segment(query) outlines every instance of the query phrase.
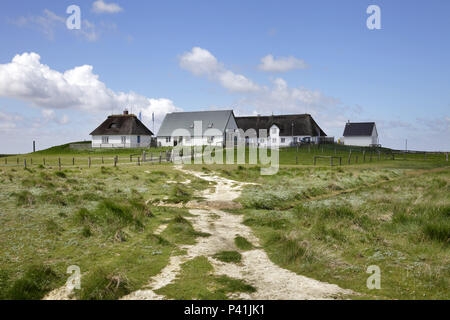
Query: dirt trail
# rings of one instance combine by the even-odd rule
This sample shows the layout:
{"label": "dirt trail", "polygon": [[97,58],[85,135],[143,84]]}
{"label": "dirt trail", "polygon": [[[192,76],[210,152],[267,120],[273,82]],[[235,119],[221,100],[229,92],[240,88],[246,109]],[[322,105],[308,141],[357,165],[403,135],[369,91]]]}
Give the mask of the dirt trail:
{"label": "dirt trail", "polygon": [[[233,200],[240,196],[241,187],[245,184],[214,175],[208,175],[200,172],[184,170],[180,167],[175,167],[183,172],[208,181],[217,182],[213,193],[209,189],[205,190],[202,195],[205,199],[200,210],[197,203],[188,203],[187,207],[191,207],[190,212],[193,216],[189,218],[194,227],[198,231],[210,233],[211,236],[199,239],[195,245],[180,246],[188,253],[182,256],[175,256],[171,257],[168,265],[157,275],[153,277],[146,288],[133,292],[122,299],[164,299],[164,297],[155,293],[154,291],[165,286],[175,280],[181,268],[181,264],[193,258],[200,256],[206,256],[214,267],[215,273],[219,275],[223,275],[244,280],[255,287],[257,292],[249,294],[235,294],[230,298],[247,299],[271,299],[275,300],[298,299],[332,299],[353,292],[341,288],[336,285],[326,283],[302,276],[288,270],[279,267],[271,262],[264,250],[258,248],[259,242],[250,228],[242,224],[242,216],[227,213],[217,208],[233,207]],[[222,262],[211,257],[215,253],[224,250],[237,250],[234,243],[234,238],[238,235],[243,236],[257,248],[242,253],[242,262],[238,264]]]}

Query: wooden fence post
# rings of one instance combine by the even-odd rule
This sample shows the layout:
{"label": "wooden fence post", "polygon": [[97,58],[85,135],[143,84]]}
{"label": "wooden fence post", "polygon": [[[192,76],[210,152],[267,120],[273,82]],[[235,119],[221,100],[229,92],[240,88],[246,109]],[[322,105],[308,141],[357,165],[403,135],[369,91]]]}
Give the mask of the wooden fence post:
{"label": "wooden fence post", "polygon": [[160,151],[159,162],[160,164],[162,160],[162,151]]}
{"label": "wooden fence post", "polygon": [[330,166],[333,166],[333,157],[330,157]]}
{"label": "wooden fence post", "polygon": [[118,166],[117,165],[117,156],[115,156],[114,159],[114,167]]}
{"label": "wooden fence post", "polygon": [[446,154],[446,160],[448,163],[448,151]]}
{"label": "wooden fence post", "polygon": [[142,161],[145,162],[146,160],[146,153],[147,152],[143,151],[143,156]]}
{"label": "wooden fence post", "polygon": [[130,155],[130,162],[132,162],[132,155]]}
{"label": "wooden fence post", "polygon": [[45,166],[46,165],[45,158],[43,158],[43,165]]}
{"label": "wooden fence post", "polygon": [[61,160],[62,159],[58,158],[58,165],[60,171],[61,169]]}
{"label": "wooden fence post", "polygon": [[298,156],[296,156],[296,165],[298,165]]}
{"label": "wooden fence post", "polygon": [[17,164],[19,164],[19,158],[16,159]]}
{"label": "wooden fence post", "polygon": [[73,156],[72,160],[72,164],[74,167],[75,163],[75,158]]}
{"label": "wooden fence post", "polygon": [[365,150],[363,150],[363,161],[364,163],[366,158],[365,154]]}
{"label": "wooden fence post", "polygon": [[316,164],[316,156],[314,156],[314,167]]}
{"label": "wooden fence post", "polygon": [[339,164],[341,167],[342,163],[342,157],[339,157]]}
{"label": "wooden fence post", "polygon": [[33,165],[33,161],[31,157],[30,159],[30,165],[32,166]]}
{"label": "wooden fence post", "polygon": [[90,169],[91,165],[91,157],[88,157],[88,166]]}
{"label": "wooden fence post", "polygon": [[24,168],[28,167],[27,166],[26,159],[24,157]]}
{"label": "wooden fence post", "polygon": [[102,155],[102,164],[104,164],[104,157]]}
{"label": "wooden fence post", "polygon": [[5,156],[5,166],[7,163],[7,158]]}
{"label": "wooden fence post", "polygon": [[139,155],[137,159],[138,165],[139,167],[140,165],[140,159]]}

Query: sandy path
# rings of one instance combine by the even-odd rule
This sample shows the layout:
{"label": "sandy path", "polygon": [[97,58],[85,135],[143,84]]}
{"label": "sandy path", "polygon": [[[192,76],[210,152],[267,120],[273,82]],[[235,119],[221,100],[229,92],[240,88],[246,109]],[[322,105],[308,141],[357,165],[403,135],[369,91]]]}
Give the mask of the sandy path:
{"label": "sandy path", "polygon": [[[322,282],[302,276],[278,266],[271,262],[264,250],[257,248],[242,253],[242,262],[238,264],[221,262],[211,257],[215,253],[224,250],[237,250],[234,243],[235,236],[239,235],[244,237],[258,248],[259,242],[250,228],[242,224],[242,216],[224,212],[216,207],[230,207],[229,203],[239,197],[242,186],[246,184],[220,177],[208,175],[200,172],[184,170],[180,167],[175,167],[183,172],[208,181],[217,182],[213,193],[208,189],[201,195],[206,199],[202,209],[191,209],[190,213],[195,216],[189,218],[196,230],[209,233],[211,236],[199,239],[195,245],[180,246],[187,251],[187,255],[171,257],[169,263],[159,274],[152,278],[147,287],[132,293],[122,299],[165,299],[153,291],[163,287],[175,280],[181,268],[181,264],[193,258],[200,256],[206,256],[214,267],[216,274],[241,279],[252,285],[258,290],[254,293],[248,294],[235,294],[231,298],[250,299],[270,299],[274,300],[299,299],[330,299],[347,294],[352,294],[351,290],[345,290],[335,285]],[[198,204],[188,204],[188,207],[195,208]]]}

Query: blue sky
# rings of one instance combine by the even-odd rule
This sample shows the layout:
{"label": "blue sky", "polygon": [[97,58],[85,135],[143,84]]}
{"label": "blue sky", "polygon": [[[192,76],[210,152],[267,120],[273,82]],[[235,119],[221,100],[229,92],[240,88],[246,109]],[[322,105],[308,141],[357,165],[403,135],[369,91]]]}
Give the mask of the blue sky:
{"label": "blue sky", "polygon": [[[407,138],[409,148],[427,150],[450,150],[450,32],[450,1],[359,1],[137,1],[103,0],[97,8],[93,1],[6,1],[0,1],[0,132],[4,138],[0,143],[0,153],[30,152],[33,139],[42,148],[61,143],[89,139],[89,133],[111,112],[118,113],[126,106],[135,113],[142,111],[145,123],[151,128],[151,113],[156,112],[156,128],[166,112],[219,108],[234,109],[237,115],[257,114],[311,113],[327,134],[340,138],[346,121],[376,121],[382,145],[403,149]],[[68,30],[65,24],[67,7],[73,3],[81,8],[81,30]],[[381,30],[370,30],[366,27],[367,7],[373,3],[381,8]]]}

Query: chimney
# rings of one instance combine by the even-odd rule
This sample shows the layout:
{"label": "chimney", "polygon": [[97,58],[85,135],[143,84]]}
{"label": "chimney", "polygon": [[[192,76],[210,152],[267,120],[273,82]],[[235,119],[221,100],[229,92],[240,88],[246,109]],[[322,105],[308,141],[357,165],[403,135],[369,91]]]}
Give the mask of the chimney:
{"label": "chimney", "polygon": [[123,115],[128,115],[129,114],[128,110],[125,109],[123,112]]}

